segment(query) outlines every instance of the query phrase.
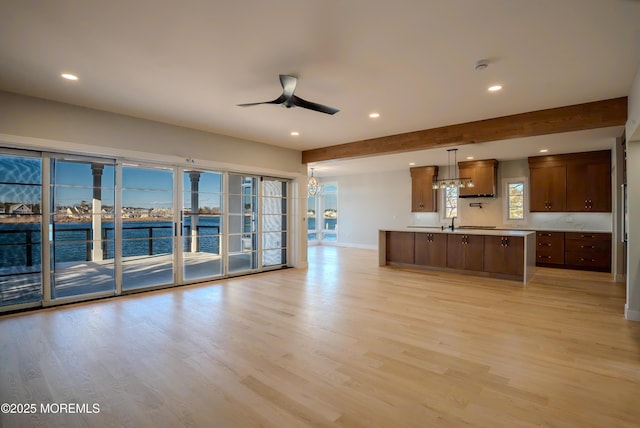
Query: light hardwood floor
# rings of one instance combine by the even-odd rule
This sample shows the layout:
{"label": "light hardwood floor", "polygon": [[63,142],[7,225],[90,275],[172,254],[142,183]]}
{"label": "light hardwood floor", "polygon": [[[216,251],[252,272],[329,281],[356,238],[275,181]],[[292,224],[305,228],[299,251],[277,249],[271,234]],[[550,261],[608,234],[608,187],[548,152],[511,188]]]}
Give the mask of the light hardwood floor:
{"label": "light hardwood floor", "polygon": [[515,282],[443,273],[420,273],[377,266],[376,251],[316,246],[309,249],[310,269],[293,269],[156,292],[0,317],[0,402],[17,403],[98,403],[99,414],[70,414],[0,415],[1,426],[251,427],[344,426],[362,427],[503,426],[639,427],[640,423],[640,324],[623,319],[624,285],[612,283],[608,274],[540,269],[527,289]]}

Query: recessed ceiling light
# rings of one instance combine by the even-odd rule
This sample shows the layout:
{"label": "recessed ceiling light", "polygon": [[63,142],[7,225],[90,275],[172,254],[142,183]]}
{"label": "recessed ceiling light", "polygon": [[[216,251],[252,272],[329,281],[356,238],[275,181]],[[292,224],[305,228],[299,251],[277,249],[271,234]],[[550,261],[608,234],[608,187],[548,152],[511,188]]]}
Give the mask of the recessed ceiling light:
{"label": "recessed ceiling light", "polygon": [[415,162],[410,162],[409,164],[410,166],[414,166],[415,164]]}
{"label": "recessed ceiling light", "polygon": [[371,118],[376,118],[380,117],[380,114],[375,112],[374,113],[370,113],[369,116]]}
{"label": "recessed ceiling light", "polygon": [[499,91],[503,88],[502,87],[501,85],[493,85],[488,88],[489,91],[494,92]]}
{"label": "recessed ceiling light", "polygon": [[540,153],[544,153],[548,152],[548,149],[540,149],[539,151]]}
{"label": "recessed ceiling light", "polygon": [[469,156],[465,159],[469,160],[473,160],[475,158],[473,156]]}
{"label": "recessed ceiling light", "polygon": [[289,133],[291,134],[289,135],[294,136],[299,136],[299,132],[297,131],[293,131]]}
{"label": "recessed ceiling light", "polygon": [[60,75],[62,76],[61,77],[68,80],[77,81],[78,79],[78,77],[76,75],[68,73],[64,73]]}

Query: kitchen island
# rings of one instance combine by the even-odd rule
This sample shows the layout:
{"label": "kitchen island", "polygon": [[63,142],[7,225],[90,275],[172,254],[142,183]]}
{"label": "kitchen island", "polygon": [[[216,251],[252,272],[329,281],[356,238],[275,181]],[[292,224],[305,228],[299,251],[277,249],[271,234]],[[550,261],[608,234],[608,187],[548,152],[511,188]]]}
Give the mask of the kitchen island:
{"label": "kitchen island", "polygon": [[536,236],[534,231],[456,229],[452,231],[447,229],[406,227],[395,229],[379,230],[379,266],[385,265],[462,273],[474,275],[494,277],[520,281],[525,285],[535,273],[536,253]]}

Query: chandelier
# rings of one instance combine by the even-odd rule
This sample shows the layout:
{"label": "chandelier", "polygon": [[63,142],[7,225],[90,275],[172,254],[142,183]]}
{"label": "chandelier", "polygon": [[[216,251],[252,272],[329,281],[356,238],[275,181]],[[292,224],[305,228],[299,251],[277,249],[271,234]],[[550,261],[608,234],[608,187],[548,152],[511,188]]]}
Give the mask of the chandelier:
{"label": "chandelier", "polygon": [[[474,184],[471,178],[465,177],[462,178],[458,176],[459,174],[457,160],[457,149],[447,149],[448,155],[448,172],[449,178],[445,179],[438,179],[433,182],[432,187],[434,189],[443,189],[456,187],[463,188],[467,187],[469,188],[473,188]],[[452,170],[451,157],[451,152],[453,152],[454,160],[453,168]],[[455,177],[451,177],[452,174]]]}
{"label": "chandelier", "polygon": [[311,196],[315,196],[319,193],[320,187],[318,180],[314,177],[314,168],[311,168],[311,176],[308,180],[308,195]]}

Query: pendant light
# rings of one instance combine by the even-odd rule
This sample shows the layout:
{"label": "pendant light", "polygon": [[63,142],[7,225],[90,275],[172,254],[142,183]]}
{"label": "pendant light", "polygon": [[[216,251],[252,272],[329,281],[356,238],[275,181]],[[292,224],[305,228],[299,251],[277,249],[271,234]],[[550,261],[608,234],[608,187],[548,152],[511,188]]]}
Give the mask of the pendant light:
{"label": "pendant light", "polygon": [[319,192],[320,186],[318,181],[314,176],[314,168],[311,168],[311,176],[308,180],[308,195],[311,196],[316,196]]}
{"label": "pendant light", "polygon": [[[445,179],[438,179],[433,182],[432,187],[434,189],[443,189],[456,187],[461,188],[473,188],[474,184],[471,178],[467,177],[459,177],[457,159],[457,148],[455,149],[447,149],[448,155],[448,174],[449,178]],[[454,162],[452,166],[451,162],[451,152],[453,152],[454,158]],[[453,171],[453,177],[451,176]]]}

